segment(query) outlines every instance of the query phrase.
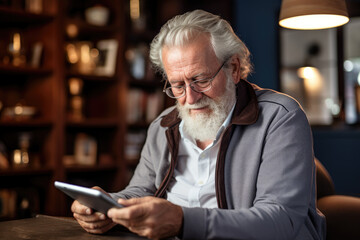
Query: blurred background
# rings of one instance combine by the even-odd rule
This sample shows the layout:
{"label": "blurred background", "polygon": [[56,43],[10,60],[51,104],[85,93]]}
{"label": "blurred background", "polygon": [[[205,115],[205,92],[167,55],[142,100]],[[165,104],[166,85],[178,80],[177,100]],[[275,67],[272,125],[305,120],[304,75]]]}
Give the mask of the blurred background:
{"label": "blurred background", "polygon": [[358,149],[360,145],[360,59],[360,0],[346,1],[351,22],[341,27],[308,31],[284,29],[278,25],[281,0],[222,0],[75,0],[0,0],[0,221],[33,216],[38,213],[68,216],[71,200],[53,187],[53,181],[58,180],[86,186],[98,185],[108,191],[117,191],[125,187],[131,177],[138,160],[148,125],[160,112],[175,103],[162,93],[162,78],[151,69],[148,58],[149,44],[164,23],[173,16],[195,9],[203,9],[219,15],[230,22],[235,32],[249,48],[255,71],[248,80],[262,87],[282,91],[297,99],[303,107],[313,128],[315,155],[325,166],[334,180],[336,191],[341,194],[360,196],[360,159]]}

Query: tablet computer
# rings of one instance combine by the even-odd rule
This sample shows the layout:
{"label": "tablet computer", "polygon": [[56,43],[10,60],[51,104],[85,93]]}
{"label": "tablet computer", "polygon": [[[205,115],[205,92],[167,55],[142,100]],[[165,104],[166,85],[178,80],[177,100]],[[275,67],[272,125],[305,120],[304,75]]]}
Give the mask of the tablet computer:
{"label": "tablet computer", "polygon": [[117,202],[112,198],[106,194],[98,190],[71,184],[57,181],[55,181],[54,184],[56,188],[57,188],[72,198],[79,201],[80,203],[106,215],[108,210],[111,208],[122,208],[123,206]]}

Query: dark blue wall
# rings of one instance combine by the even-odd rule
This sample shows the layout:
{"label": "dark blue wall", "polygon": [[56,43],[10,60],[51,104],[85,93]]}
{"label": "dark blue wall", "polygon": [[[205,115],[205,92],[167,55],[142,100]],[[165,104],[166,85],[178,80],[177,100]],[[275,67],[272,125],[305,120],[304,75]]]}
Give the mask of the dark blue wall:
{"label": "dark blue wall", "polygon": [[[278,22],[278,17],[282,0],[235,0],[235,24],[234,29],[238,36],[243,40],[250,50],[252,54],[252,60],[254,64],[255,71],[249,79],[249,81],[260,85],[258,86],[279,90],[279,64],[278,33],[279,29]],[[331,127],[324,129],[313,128],[314,140],[314,151],[316,156],[325,166],[334,180],[336,191],[341,194],[355,195],[360,196],[360,128],[349,127],[345,126],[340,129],[335,129]]]}
{"label": "dark blue wall", "polygon": [[252,54],[252,59],[254,66],[254,73],[250,76],[249,81],[257,84],[262,87],[279,90],[278,57],[278,17],[281,4],[281,0],[239,0],[235,2],[235,24],[234,29],[237,34],[246,44]]}

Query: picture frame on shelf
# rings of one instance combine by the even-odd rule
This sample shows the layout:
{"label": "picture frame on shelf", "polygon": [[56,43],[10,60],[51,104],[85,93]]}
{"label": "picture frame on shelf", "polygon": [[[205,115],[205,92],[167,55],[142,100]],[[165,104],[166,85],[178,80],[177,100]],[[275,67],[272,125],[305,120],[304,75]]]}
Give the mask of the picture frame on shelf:
{"label": "picture frame on shelf", "polygon": [[96,65],[94,73],[99,76],[106,76],[110,77],[114,75],[116,70],[117,53],[118,49],[118,43],[116,39],[107,39],[105,40],[100,40],[97,44],[97,48],[99,52],[99,56]]}
{"label": "picture frame on shelf", "polygon": [[35,14],[39,14],[43,12],[43,0],[26,0],[25,3],[25,10],[27,11]]}
{"label": "picture frame on shelf", "polygon": [[74,148],[74,152],[75,160],[76,164],[86,166],[94,166],[96,165],[97,157],[97,143],[96,139],[84,133],[78,133],[75,139]]}
{"label": "picture frame on shelf", "polygon": [[30,62],[29,63],[31,67],[39,68],[42,62],[43,50],[43,43],[39,42],[37,42],[33,44],[30,58]]}

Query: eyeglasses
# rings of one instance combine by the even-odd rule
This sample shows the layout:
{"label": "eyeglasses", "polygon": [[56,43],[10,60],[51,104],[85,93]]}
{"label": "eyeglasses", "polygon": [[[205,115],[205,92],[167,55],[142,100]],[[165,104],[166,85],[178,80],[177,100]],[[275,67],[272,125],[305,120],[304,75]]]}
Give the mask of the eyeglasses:
{"label": "eyeglasses", "polygon": [[200,93],[205,92],[211,89],[212,87],[212,82],[217,75],[223,67],[225,65],[226,61],[224,61],[222,65],[220,67],[211,78],[202,79],[194,81],[187,85],[176,86],[171,86],[166,88],[168,80],[166,78],[166,83],[165,83],[163,91],[164,92],[171,98],[177,99],[182,97],[185,96],[187,86],[188,86],[194,91]]}

